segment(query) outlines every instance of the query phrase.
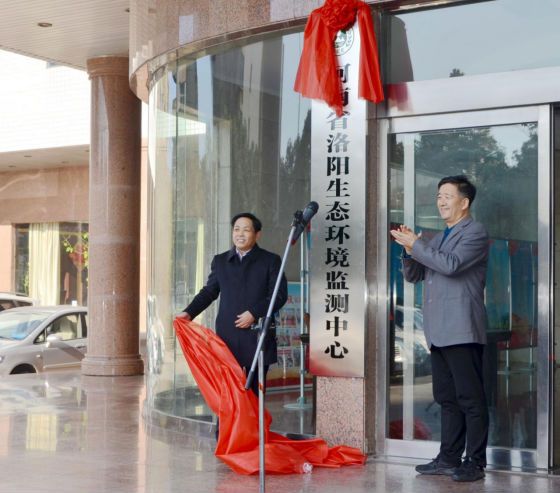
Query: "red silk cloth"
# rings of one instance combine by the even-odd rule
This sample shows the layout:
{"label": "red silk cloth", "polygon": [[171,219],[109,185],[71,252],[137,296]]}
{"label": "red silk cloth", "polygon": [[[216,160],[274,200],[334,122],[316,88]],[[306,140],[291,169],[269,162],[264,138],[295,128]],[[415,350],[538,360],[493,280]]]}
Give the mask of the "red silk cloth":
{"label": "red silk cloth", "polygon": [[[192,373],[207,404],[219,418],[219,437],[215,452],[216,456],[228,465],[231,469],[240,474],[254,474],[259,472],[258,400],[251,390],[246,391],[244,387],[246,378],[243,371],[226,345],[213,331],[196,323],[177,318],[173,323],[179,342]],[[310,472],[313,466],[328,467],[365,463],[366,458],[358,449],[345,446],[329,448],[323,439],[292,440],[270,431],[271,415],[265,410],[265,461],[266,471],[270,473],[283,474]]]}
{"label": "red silk cloth", "polygon": [[357,15],[361,40],[358,96],[377,103],[384,99],[377,53],[377,44],[371,14],[368,6],[361,0],[326,0],[325,4],[311,13],[304,32],[304,44],[295,83],[294,90],[306,97],[325,101],[335,112],[338,117],[343,116],[343,105],[341,81],[337,69],[337,60],[334,43],[338,31],[350,28],[354,23]]}

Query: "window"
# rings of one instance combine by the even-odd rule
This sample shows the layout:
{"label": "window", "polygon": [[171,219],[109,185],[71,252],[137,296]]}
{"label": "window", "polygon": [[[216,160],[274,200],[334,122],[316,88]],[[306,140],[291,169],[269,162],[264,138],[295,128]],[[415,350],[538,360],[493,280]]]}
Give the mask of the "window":
{"label": "window", "polygon": [[406,82],[549,67],[560,65],[560,52],[557,48],[560,43],[560,31],[557,27],[557,22],[560,17],[560,3],[556,0],[529,1],[525,0],[495,0],[407,12],[392,13],[383,17],[383,39],[386,64],[384,80],[389,83]]}
{"label": "window", "polygon": [[[15,286],[17,291],[29,295],[38,300],[39,304],[69,304],[76,303],[82,306],[87,306],[88,286],[89,238],[88,223],[55,223],[55,244],[49,251],[53,252],[50,256],[45,254],[46,248],[35,254],[30,246],[34,234],[37,229],[38,224],[21,224],[16,226]],[[52,276],[47,280],[42,275],[39,281],[39,286],[30,281],[34,274],[30,272],[32,263],[40,270],[44,262],[53,267]],[[50,293],[49,299],[45,299],[44,292]],[[44,245],[43,240],[38,243]]]}
{"label": "window", "polygon": [[[209,421],[212,417],[197,388],[172,331],[172,315],[185,307],[206,282],[213,256],[231,247],[231,217],[238,212],[251,211],[263,221],[263,233],[258,245],[281,254],[295,210],[310,200],[311,137],[311,102],[292,91],[303,40],[303,33],[271,37],[242,46],[236,45],[199,58],[185,57],[160,72],[150,92],[149,155],[151,204],[149,233],[150,239],[149,309],[150,373],[148,402],[156,409],[172,414]],[[268,374],[268,388],[280,393],[286,386],[299,383],[301,346],[298,339],[283,331],[278,365],[273,365]],[[301,429],[309,432],[313,430],[312,411],[301,414],[301,428],[283,417],[282,396],[273,411],[275,422],[283,422],[283,431]],[[286,264],[286,278],[298,283],[301,271],[299,255],[293,254]],[[201,317],[201,323],[213,327],[218,303],[214,303]]]}
{"label": "window", "polygon": [[82,322],[80,314],[70,314],[57,318],[47,329],[47,336],[54,334],[60,337],[61,341],[68,341],[83,337],[82,334]]}

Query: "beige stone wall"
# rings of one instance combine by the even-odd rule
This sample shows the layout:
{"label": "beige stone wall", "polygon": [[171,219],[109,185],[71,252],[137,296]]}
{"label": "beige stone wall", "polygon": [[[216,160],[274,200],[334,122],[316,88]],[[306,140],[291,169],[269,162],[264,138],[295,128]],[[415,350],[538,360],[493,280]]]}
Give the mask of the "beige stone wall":
{"label": "beige stone wall", "polygon": [[87,167],[68,167],[62,168],[0,173],[0,225],[7,225],[25,223],[58,222],[88,222],[88,196],[89,180]]}

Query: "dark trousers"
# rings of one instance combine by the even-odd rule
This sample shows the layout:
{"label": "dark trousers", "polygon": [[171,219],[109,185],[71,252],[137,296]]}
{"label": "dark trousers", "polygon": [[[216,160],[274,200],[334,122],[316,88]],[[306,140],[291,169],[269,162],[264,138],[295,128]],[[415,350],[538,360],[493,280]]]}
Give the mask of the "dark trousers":
{"label": "dark trousers", "polygon": [[459,465],[466,444],[466,456],[485,468],[486,464],[486,451],[489,421],[487,404],[483,382],[483,354],[484,346],[479,344],[463,344],[443,347],[431,346],[431,357],[433,381],[433,395],[435,400],[441,407],[441,437],[440,458],[447,463]]}

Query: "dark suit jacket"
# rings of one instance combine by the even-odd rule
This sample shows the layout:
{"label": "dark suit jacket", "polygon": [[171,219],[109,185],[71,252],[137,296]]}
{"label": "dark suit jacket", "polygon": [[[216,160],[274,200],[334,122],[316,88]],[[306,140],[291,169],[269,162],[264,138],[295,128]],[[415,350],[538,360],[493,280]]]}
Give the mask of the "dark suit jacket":
{"label": "dark suit jacket", "polygon": [[429,242],[419,238],[414,244],[412,250],[412,258],[403,258],[404,276],[407,281],[414,283],[424,281],[423,320],[425,336],[429,347],[433,345],[440,347],[468,343],[486,344],[487,317],[484,302],[484,294],[489,248],[488,235],[483,225],[468,217],[456,224],[442,245],[443,232],[438,233]]}
{"label": "dark suit jacket", "polygon": [[[258,331],[235,328],[235,321],[238,315],[248,310],[257,320],[266,315],[281,264],[281,257],[256,245],[241,261],[236,253],[235,247],[214,257],[211,264],[211,270],[206,284],[184,310],[194,319],[199,314],[220,296],[220,304],[216,322],[216,332],[225,342],[241,366],[250,367],[258,341]],[[274,331],[270,331],[265,342],[264,360],[265,366],[277,362],[276,338]],[[283,274],[274,309],[274,313],[283,306],[287,299],[287,281]]]}

